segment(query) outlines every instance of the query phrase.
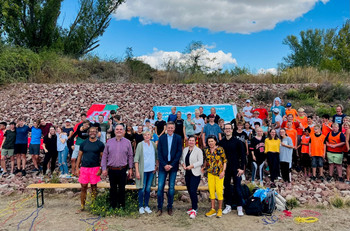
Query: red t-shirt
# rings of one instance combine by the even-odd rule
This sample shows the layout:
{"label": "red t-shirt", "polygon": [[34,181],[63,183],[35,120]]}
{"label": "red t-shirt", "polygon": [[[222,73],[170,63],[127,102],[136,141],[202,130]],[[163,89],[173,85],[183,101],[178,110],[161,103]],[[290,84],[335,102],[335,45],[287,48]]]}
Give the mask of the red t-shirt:
{"label": "red t-shirt", "polygon": [[[4,131],[2,130],[0,130],[0,144],[1,146],[4,139]],[[1,149],[0,151],[0,159],[1,157]]]}
{"label": "red t-shirt", "polygon": [[253,110],[252,111],[253,114],[256,110],[257,111],[259,112],[259,117],[257,117],[263,120],[267,118],[268,114],[267,110],[264,108],[257,108]]}

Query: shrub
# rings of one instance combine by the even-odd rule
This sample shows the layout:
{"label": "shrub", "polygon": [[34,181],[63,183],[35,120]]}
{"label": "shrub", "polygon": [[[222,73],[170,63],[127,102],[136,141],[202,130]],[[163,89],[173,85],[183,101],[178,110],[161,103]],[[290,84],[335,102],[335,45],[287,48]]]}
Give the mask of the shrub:
{"label": "shrub", "polygon": [[138,209],[137,191],[132,190],[126,191],[126,201],[125,208],[116,208],[114,209],[110,207],[109,198],[109,190],[106,190],[106,191],[97,195],[96,199],[92,201],[90,200],[87,201],[86,206],[89,212],[94,215],[103,216],[101,217],[110,216],[136,216]]}
{"label": "shrub", "polygon": [[299,201],[294,197],[286,201],[287,206],[290,210],[291,209],[295,208],[299,206]]}
{"label": "shrub", "polygon": [[335,207],[336,208],[343,208],[344,206],[344,202],[343,198],[342,198],[338,196],[334,196],[334,197],[330,199],[330,201],[331,205]]}
{"label": "shrub", "polygon": [[322,106],[317,107],[315,111],[316,113],[316,115],[321,116],[325,114],[327,114],[331,116],[335,114],[336,114],[336,112],[335,108],[325,104],[320,105]]}

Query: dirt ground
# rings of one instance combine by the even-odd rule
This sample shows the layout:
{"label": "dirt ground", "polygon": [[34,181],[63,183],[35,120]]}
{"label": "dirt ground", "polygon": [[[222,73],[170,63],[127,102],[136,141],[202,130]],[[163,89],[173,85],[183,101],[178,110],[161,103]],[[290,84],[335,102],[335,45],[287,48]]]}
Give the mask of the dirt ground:
{"label": "dirt ground", "polygon": [[[116,217],[98,218],[86,212],[78,214],[76,212],[80,205],[79,197],[68,198],[65,194],[45,194],[45,204],[43,208],[38,211],[36,207],[36,199],[33,194],[21,195],[17,195],[6,197],[0,197],[0,231],[11,230],[43,230],[47,231],[72,230],[133,230],[161,231],[168,230],[217,230],[221,231],[228,230],[305,230],[309,231],[318,230],[349,230],[350,224],[350,209],[326,209],[310,208],[304,207],[291,210],[293,217],[299,216],[303,210],[312,210],[320,213],[319,222],[311,223],[296,224],[292,218],[283,218],[278,220],[273,224],[265,224],[262,217],[246,216],[242,217],[238,217],[235,210],[219,219],[214,217],[210,218],[206,218],[204,214],[209,208],[209,203],[200,203],[197,219],[191,220],[185,212],[189,206],[189,204],[178,201],[174,204],[174,216],[170,217],[165,213],[160,217],[156,217],[155,213],[134,217]],[[151,199],[151,208],[155,212],[156,208],[156,199]],[[281,211],[274,214],[278,217],[282,216]],[[266,220],[270,223],[274,222]]]}

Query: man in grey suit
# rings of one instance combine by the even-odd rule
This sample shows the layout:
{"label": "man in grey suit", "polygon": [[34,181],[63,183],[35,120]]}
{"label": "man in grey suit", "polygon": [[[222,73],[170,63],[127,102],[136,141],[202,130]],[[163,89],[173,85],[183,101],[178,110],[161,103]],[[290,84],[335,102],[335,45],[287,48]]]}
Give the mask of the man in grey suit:
{"label": "man in grey suit", "polygon": [[164,198],[164,188],[167,176],[169,175],[169,180],[168,201],[167,210],[169,215],[172,216],[173,212],[172,208],[175,190],[175,182],[180,160],[182,153],[182,140],[180,136],[176,134],[174,134],[175,126],[174,122],[169,121],[166,128],[167,130],[167,134],[163,134],[159,139],[158,146],[159,172],[158,179],[158,190],[157,194],[158,204],[158,208],[157,215],[160,216],[162,215],[162,211]]}

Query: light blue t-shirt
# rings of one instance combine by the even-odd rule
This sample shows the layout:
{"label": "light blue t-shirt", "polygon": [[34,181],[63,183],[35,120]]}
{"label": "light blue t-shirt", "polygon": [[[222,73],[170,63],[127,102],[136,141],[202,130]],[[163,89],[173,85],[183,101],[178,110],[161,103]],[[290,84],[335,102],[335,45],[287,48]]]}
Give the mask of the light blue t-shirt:
{"label": "light blue t-shirt", "polygon": [[221,130],[221,129],[218,124],[214,123],[212,126],[210,123],[207,123],[204,127],[203,133],[204,131],[205,135],[205,137],[206,141],[209,135],[213,135],[216,136],[217,140],[219,140],[219,133],[223,132]]}
{"label": "light blue t-shirt", "polygon": [[[270,110],[270,111],[274,112],[272,111],[274,108],[278,108],[279,110],[279,114],[283,119],[283,115],[284,116],[286,115],[285,111],[285,107],[281,105],[279,106],[272,106]],[[275,122],[275,115],[276,114],[272,113],[272,124],[276,123]]]}
{"label": "light blue t-shirt", "polygon": [[34,125],[31,129],[31,139],[30,144],[39,144],[41,143],[41,139],[42,131],[40,128],[35,128]]}
{"label": "light blue t-shirt", "polygon": [[186,120],[184,121],[185,131],[187,136],[194,135],[195,133],[194,129],[194,125],[191,124],[191,122],[195,123],[195,122],[192,118],[191,121]]}
{"label": "light blue t-shirt", "polygon": [[143,143],[143,147],[144,165],[144,172],[150,172],[155,170],[155,152],[153,144],[150,141],[150,145],[146,144],[143,140],[142,143]]}
{"label": "light blue t-shirt", "polygon": [[[68,138],[66,134],[62,134],[61,137],[62,138],[58,137],[61,135],[57,133],[56,132],[57,138],[57,151],[63,151],[67,145],[67,138]],[[61,139],[65,139],[65,141],[63,144],[60,139]]]}
{"label": "light blue t-shirt", "polygon": [[[289,163],[289,167],[291,168],[292,162],[293,148],[288,148],[281,145],[280,146],[280,152],[279,156],[280,158],[280,162],[287,162]],[[291,138],[289,137],[287,137],[283,139],[282,138],[281,143],[288,145],[293,146],[293,143]]]}
{"label": "light blue t-shirt", "polygon": [[154,132],[151,140],[151,141],[155,142],[159,140],[159,138]]}

